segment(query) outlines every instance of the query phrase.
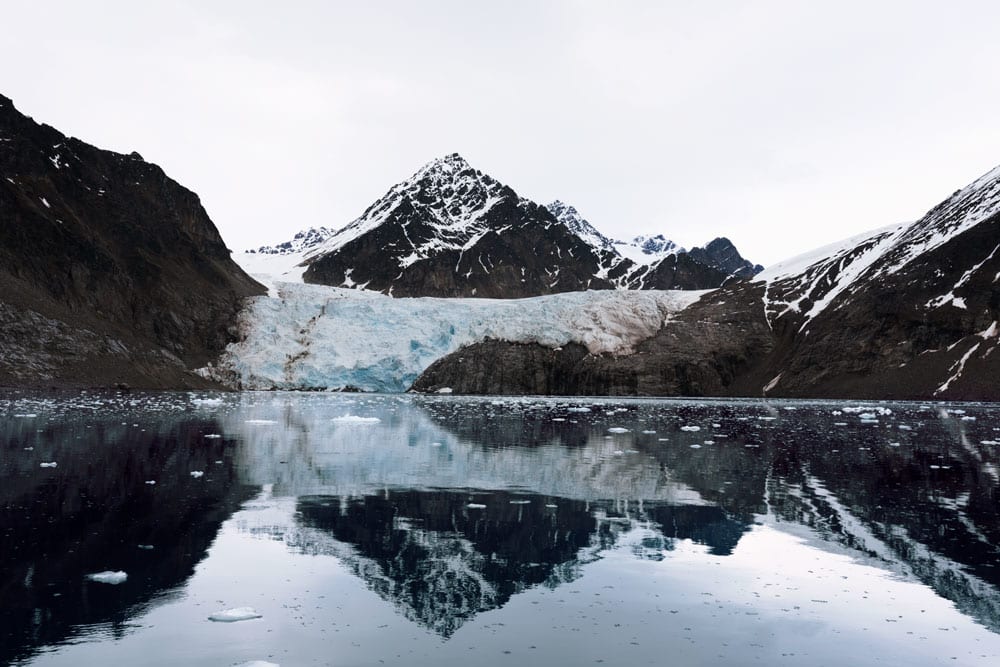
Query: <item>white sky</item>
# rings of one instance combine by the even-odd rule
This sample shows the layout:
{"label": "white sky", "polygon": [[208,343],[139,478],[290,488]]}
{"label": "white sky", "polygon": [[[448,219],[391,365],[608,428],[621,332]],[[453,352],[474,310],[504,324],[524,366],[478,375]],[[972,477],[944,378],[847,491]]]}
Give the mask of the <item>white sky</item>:
{"label": "white sky", "polygon": [[141,154],[198,194],[233,250],[284,240],[303,227],[346,225],[389,188],[435,157],[454,152],[540,204],[558,198],[575,205],[600,231],[616,237],[661,233],[690,248],[724,234],[750,259],[767,264],[866,229],[916,218],[953,191],[1000,162],[1000,3],[991,1],[689,2],[474,2],[331,2],[7,1],[3,5],[3,37],[0,41],[0,88],[22,112],[101,147]]}

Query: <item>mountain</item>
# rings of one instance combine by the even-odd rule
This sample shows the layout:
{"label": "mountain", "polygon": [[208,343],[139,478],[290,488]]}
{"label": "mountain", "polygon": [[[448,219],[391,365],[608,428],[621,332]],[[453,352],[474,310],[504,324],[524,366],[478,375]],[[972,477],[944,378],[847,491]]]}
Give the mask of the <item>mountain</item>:
{"label": "mountain", "polygon": [[585,220],[572,206],[556,201],[544,207],[518,195],[509,187],[470,166],[460,155],[452,154],[429,163],[410,178],[394,186],[357,219],[338,231],[320,227],[299,232],[292,240],[273,246],[266,246],[243,253],[240,261],[251,274],[285,282],[304,282],[341,287],[364,288],[398,296],[434,296],[523,297],[589,289],[704,289],[718,286],[735,272],[717,265],[715,254],[687,255],[663,236],[636,239],[634,246],[607,238]]}
{"label": "mountain", "polygon": [[188,371],[216,357],[233,338],[235,317],[246,297],[263,290],[233,262],[223,240],[195,194],[172,180],[157,166],[144,161],[137,152],[126,155],[98,149],[19,113],[8,98],[0,96],[0,309],[0,385],[81,386],[126,384],[147,387],[205,386],[207,381]]}
{"label": "mountain", "polygon": [[948,198],[915,223],[893,226],[855,237],[775,266],[749,280],[728,284],[674,315],[657,334],[636,345],[631,355],[593,355],[576,343],[552,351],[542,344],[487,340],[468,346],[432,364],[415,383],[416,390],[434,390],[445,385],[457,393],[545,393],[821,397],[1000,400],[1000,354],[994,354],[1000,342],[1000,171],[998,167]]}

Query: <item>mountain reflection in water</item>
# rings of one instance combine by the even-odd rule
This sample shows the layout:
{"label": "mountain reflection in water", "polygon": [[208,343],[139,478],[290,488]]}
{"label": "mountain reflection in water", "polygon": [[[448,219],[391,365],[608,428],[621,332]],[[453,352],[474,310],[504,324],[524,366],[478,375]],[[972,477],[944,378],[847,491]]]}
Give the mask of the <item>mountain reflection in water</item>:
{"label": "mountain reflection in water", "polygon": [[[187,393],[104,399],[99,410],[83,407],[96,399],[11,398],[0,416],[3,438],[2,503],[4,539],[0,550],[4,659],[19,659],[105,623],[125,633],[130,620],[183,588],[225,520],[240,507],[286,507],[280,511],[240,512],[235,525],[240,534],[283,543],[291,554],[332,556],[402,616],[446,639],[484,612],[501,608],[533,586],[553,589],[587,576],[587,565],[622,547],[642,561],[667,561],[680,543],[697,545],[706,555],[727,558],[739,549],[742,537],[761,527],[784,532],[814,547],[925,585],[981,625],[1000,634],[1000,497],[997,469],[1000,417],[993,406],[624,400],[497,399],[297,394],[225,395],[219,405],[194,403]],[[128,570],[128,582],[113,588],[83,581],[84,574],[107,569]],[[43,460],[59,460],[56,470],[38,469]]]}

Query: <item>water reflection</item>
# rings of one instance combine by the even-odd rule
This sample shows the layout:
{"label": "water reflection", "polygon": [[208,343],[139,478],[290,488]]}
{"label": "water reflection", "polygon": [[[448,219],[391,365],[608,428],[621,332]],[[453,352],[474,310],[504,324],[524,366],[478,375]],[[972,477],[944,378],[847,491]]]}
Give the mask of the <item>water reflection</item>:
{"label": "water reflection", "polygon": [[[106,409],[68,410],[60,415],[21,412],[0,421],[0,633],[0,664],[25,658],[38,646],[62,643],[90,630],[120,638],[128,629],[131,619],[176,593],[206,553],[223,521],[256,491],[237,482],[230,461],[231,442],[202,436],[220,432],[214,419],[196,419],[179,412],[160,414],[145,409],[130,410],[119,400],[108,398],[80,403]],[[87,581],[85,575],[106,570],[127,572],[128,579],[117,586]],[[192,477],[191,471],[205,472],[202,478]],[[41,469],[40,462],[58,464]]]}
{"label": "water reflection", "polygon": [[[844,403],[800,403],[485,399],[295,394],[242,394],[205,401],[192,394],[105,398],[11,398],[2,417],[0,584],[5,660],[21,659],[37,648],[91,633],[95,623],[122,634],[132,620],[182,588],[228,517],[243,504],[234,528],[248,538],[282,543],[290,558],[330,556],[403,617],[443,639],[453,638],[480,615],[503,608],[528,589],[554,590],[585,578],[591,564],[623,551],[637,562],[670,565],[674,553],[694,544],[705,557],[731,558],[753,531],[777,530],[831,556],[842,555],[929,588],[994,633],[1000,633],[1000,498],[997,469],[1000,417],[992,406],[855,405]],[[85,573],[107,569],[129,571],[127,583],[114,587],[84,582]],[[41,469],[42,461],[58,461],[57,469]]]}

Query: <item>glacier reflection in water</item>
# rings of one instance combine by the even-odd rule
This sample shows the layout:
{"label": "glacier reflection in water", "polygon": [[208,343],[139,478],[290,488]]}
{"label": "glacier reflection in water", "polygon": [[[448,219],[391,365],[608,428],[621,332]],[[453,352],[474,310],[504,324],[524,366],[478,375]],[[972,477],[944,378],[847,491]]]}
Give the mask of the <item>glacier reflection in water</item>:
{"label": "glacier reflection in water", "polygon": [[[4,518],[2,659],[31,663],[236,664],[256,658],[282,664],[562,664],[759,663],[779,659],[792,664],[994,664],[1000,657],[1000,482],[1000,418],[994,406],[806,402],[517,399],[269,393],[233,395],[13,396],[2,405]],[[253,605],[264,617],[223,627],[205,620],[213,611]],[[129,590],[82,582],[83,573],[127,568]]]}

